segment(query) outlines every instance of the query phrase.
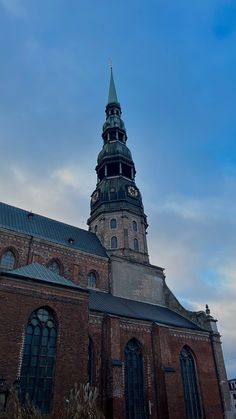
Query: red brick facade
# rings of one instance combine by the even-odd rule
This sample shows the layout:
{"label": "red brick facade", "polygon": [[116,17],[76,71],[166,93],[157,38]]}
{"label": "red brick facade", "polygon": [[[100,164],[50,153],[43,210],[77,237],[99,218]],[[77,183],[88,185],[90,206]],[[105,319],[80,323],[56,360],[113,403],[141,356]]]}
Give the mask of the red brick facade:
{"label": "red brick facade", "polygon": [[[54,385],[53,410],[56,417],[66,395],[74,383],[83,383],[87,382],[88,341],[89,335],[93,343],[93,383],[99,390],[99,402],[107,418],[126,418],[125,401],[124,359],[125,347],[130,339],[135,338],[140,342],[143,354],[146,406],[150,418],[167,419],[182,419],[186,418],[179,358],[181,350],[185,344],[192,350],[196,362],[199,386],[205,417],[211,419],[223,418],[217,378],[209,333],[163,327],[152,323],[97,313],[89,313],[87,285],[87,275],[93,268],[98,274],[98,287],[106,292],[109,287],[109,262],[103,258],[68,249],[36,238],[32,240],[26,235],[3,231],[0,236],[0,256],[8,247],[15,253],[17,267],[36,261],[46,265],[52,259],[60,260],[64,277],[71,278],[85,290],[74,290],[57,286],[42,284],[30,280],[11,278],[2,276],[0,280],[0,314],[2,320],[0,324],[0,372],[11,384],[20,373],[23,345],[23,338],[28,319],[31,313],[39,307],[51,307],[57,320],[58,331]],[[120,364],[113,363],[118,360]]]}
{"label": "red brick facade", "polygon": [[222,408],[211,341],[210,333],[162,326],[149,322],[90,312],[88,305],[87,276],[91,270],[96,271],[98,280],[97,285],[103,291],[109,291],[109,261],[104,258],[85,253],[22,234],[5,231],[0,233],[0,257],[6,249],[11,249],[16,257],[16,268],[36,261],[46,266],[50,260],[56,259],[60,261],[62,272],[65,277],[70,278],[84,289],[73,289],[36,282],[32,280],[11,278],[3,275],[0,278],[0,313],[1,317],[0,330],[0,374],[12,383],[20,373],[23,348],[23,339],[28,319],[31,313],[39,307],[51,307],[57,320],[58,332],[54,381],[53,411],[55,419],[64,399],[74,384],[87,382],[88,348],[88,339],[91,338],[93,343],[93,384],[99,389],[99,403],[107,418],[119,419],[126,417],[125,385],[124,369],[125,347],[129,339],[136,338],[142,347],[144,370],[144,381],[147,417],[155,419],[185,419],[186,417],[179,358],[181,349],[186,345],[190,348],[194,356],[197,369],[198,381],[204,413],[207,419],[223,419]]}

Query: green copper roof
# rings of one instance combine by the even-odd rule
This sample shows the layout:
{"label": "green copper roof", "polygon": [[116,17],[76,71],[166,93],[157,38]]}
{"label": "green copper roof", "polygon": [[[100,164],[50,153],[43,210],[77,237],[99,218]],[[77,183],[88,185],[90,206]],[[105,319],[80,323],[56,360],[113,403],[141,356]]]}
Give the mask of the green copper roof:
{"label": "green copper roof", "polygon": [[108,104],[113,103],[119,103],[118,101],[115,85],[113,75],[113,71],[111,66],[110,86],[109,87]]}
{"label": "green copper roof", "polygon": [[24,277],[29,279],[33,279],[58,285],[66,286],[72,288],[77,288],[79,289],[80,287],[73,283],[71,280],[67,279],[60,275],[52,271],[46,267],[36,262],[31,264],[23,266],[19,268],[9,271],[1,271],[1,274],[6,274],[10,275],[14,277]]}

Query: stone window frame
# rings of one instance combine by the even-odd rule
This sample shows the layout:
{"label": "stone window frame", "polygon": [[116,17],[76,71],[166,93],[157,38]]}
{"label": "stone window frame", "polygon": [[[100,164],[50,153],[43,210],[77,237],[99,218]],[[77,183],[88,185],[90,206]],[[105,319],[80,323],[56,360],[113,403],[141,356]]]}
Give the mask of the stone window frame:
{"label": "stone window frame", "polygon": [[134,238],[133,243],[133,247],[135,251],[140,251],[140,247],[139,240],[136,238]]}
{"label": "stone window frame", "polygon": [[111,218],[110,221],[110,229],[112,230],[117,229],[117,219],[115,218]]}
{"label": "stone window frame", "polygon": [[132,361],[130,365],[129,364],[128,354],[134,354],[138,355],[139,361],[139,366],[140,368],[138,377],[135,379],[139,378],[139,392],[140,394],[138,406],[136,405],[137,413],[145,414],[146,409],[147,399],[146,372],[145,374],[146,369],[146,365],[145,353],[143,345],[137,337],[133,336],[132,338],[127,341],[124,347],[124,379],[125,381],[124,383],[125,401],[127,418],[129,416],[129,405],[130,395],[132,398],[132,391],[129,395],[128,387],[128,383],[134,374],[130,374],[130,367],[132,367]]}
{"label": "stone window frame", "polygon": [[111,249],[117,249],[118,247],[118,241],[117,236],[112,236],[110,242]]}
{"label": "stone window frame", "polygon": [[13,254],[15,261],[14,259],[14,264],[12,268],[10,269],[9,270],[14,270],[18,265],[18,263],[19,255],[17,251],[14,247],[10,246],[3,248],[0,254],[0,268],[3,269],[8,270],[7,268],[1,268],[1,262],[4,255],[5,254],[9,251]]}
{"label": "stone window frame", "polygon": [[[96,270],[92,269],[93,270],[90,270],[87,276],[87,284],[88,288],[92,288],[93,289],[98,287],[98,282],[99,276]],[[92,275],[93,275],[93,278],[89,277]],[[92,278],[94,282],[92,284]]]}
{"label": "stone window frame", "polygon": [[132,224],[133,231],[137,232],[138,230],[138,225],[136,220],[134,220],[133,219]]}
{"label": "stone window frame", "polygon": [[[51,307],[44,305],[36,308],[29,315],[25,329],[24,336],[24,347],[23,349],[20,379],[21,392],[20,393],[21,401],[24,405],[26,397],[30,389],[28,384],[27,377],[30,378],[32,374],[31,369],[31,365],[35,366],[35,376],[37,379],[34,384],[34,388],[32,388],[32,398],[30,397],[35,405],[44,413],[51,413],[54,385],[54,379],[56,364],[56,358],[58,334],[58,320],[55,312]],[[41,368],[41,360],[43,357],[46,361],[45,368],[51,367],[51,371],[47,370],[47,376],[40,377],[47,381],[43,385],[48,387],[48,380],[50,380],[50,388],[46,390],[51,392],[50,400],[41,400],[39,393],[42,385],[39,381],[39,372]],[[43,341],[45,346],[47,351],[41,349]],[[45,339],[48,339],[50,346],[48,344],[45,345]],[[38,346],[39,350],[34,351],[34,346]],[[54,346],[52,346],[52,339],[55,339]],[[32,358],[36,358],[33,364]],[[52,358],[51,361],[49,364],[49,358]],[[37,404],[43,404],[40,406]],[[25,383],[25,389],[24,386],[24,381]]]}
{"label": "stone window frame", "polygon": [[[52,258],[52,260],[51,258],[47,264],[47,268],[53,272],[59,274],[57,275],[62,275],[64,271],[64,267],[60,259],[58,258]],[[55,271],[52,269],[50,269],[50,266],[54,263],[56,263],[58,265],[59,269],[59,273]]]}
{"label": "stone window frame", "polygon": [[[187,418],[194,408],[193,403],[193,395],[195,399],[195,407],[198,411],[198,415],[199,419],[203,418],[205,417],[204,412],[200,386],[198,376],[198,370],[196,357],[192,349],[188,345],[184,345],[179,353],[180,371],[183,390],[183,401],[185,406],[186,416]],[[190,386],[189,381],[189,375],[191,380],[191,390],[192,392],[191,396],[191,400],[186,400],[185,394],[186,390],[186,385]],[[186,375],[186,367],[184,366],[183,359],[185,358],[191,361],[191,364],[187,372],[188,380],[184,379],[184,375]],[[190,387],[188,387],[187,391],[190,392]],[[185,357],[187,353],[187,358]],[[190,372],[190,367],[192,369]]]}

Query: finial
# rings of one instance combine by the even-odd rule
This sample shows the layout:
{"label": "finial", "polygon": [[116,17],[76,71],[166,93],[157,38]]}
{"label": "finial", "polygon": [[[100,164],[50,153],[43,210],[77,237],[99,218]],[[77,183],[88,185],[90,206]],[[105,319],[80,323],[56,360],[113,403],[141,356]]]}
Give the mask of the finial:
{"label": "finial", "polygon": [[210,315],[210,310],[208,304],[206,304],[206,310],[205,311],[207,315]]}

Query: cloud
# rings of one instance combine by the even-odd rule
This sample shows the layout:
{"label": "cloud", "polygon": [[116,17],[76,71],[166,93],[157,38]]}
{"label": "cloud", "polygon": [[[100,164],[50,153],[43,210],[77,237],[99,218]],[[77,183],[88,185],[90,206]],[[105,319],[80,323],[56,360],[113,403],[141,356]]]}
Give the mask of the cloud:
{"label": "cloud", "polygon": [[84,200],[85,193],[88,198],[92,191],[90,185],[86,181],[89,177],[85,169],[78,169],[71,167],[64,167],[53,169],[48,173],[46,172],[40,174],[15,165],[8,168],[1,169],[5,172],[0,175],[6,181],[0,183],[0,195],[4,197],[4,201],[12,205],[20,207],[56,219],[86,228],[86,220],[88,216],[88,201]]}
{"label": "cloud", "polygon": [[149,246],[151,262],[165,268],[166,278],[167,283],[184,306],[193,310],[204,310],[205,304],[209,304],[213,316],[218,318],[219,331],[222,335],[223,345],[228,373],[230,377],[236,376],[236,361],[234,351],[236,344],[235,324],[236,314],[236,221],[235,217],[236,209],[235,190],[236,176],[233,170],[222,178],[218,192],[215,196],[199,197],[198,198],[184,195],[166,196],[156,208],[152,206],[150,211],[146,209],[151,215],[149,219],[150,225],[150,235]]}
{"label": "cloud", "polygon": [[26,18],[27,16],[26,8],[23,5],[21,0],[0,0],[0,5],[2,5],[6,11],[15,17],[20,18]]}

